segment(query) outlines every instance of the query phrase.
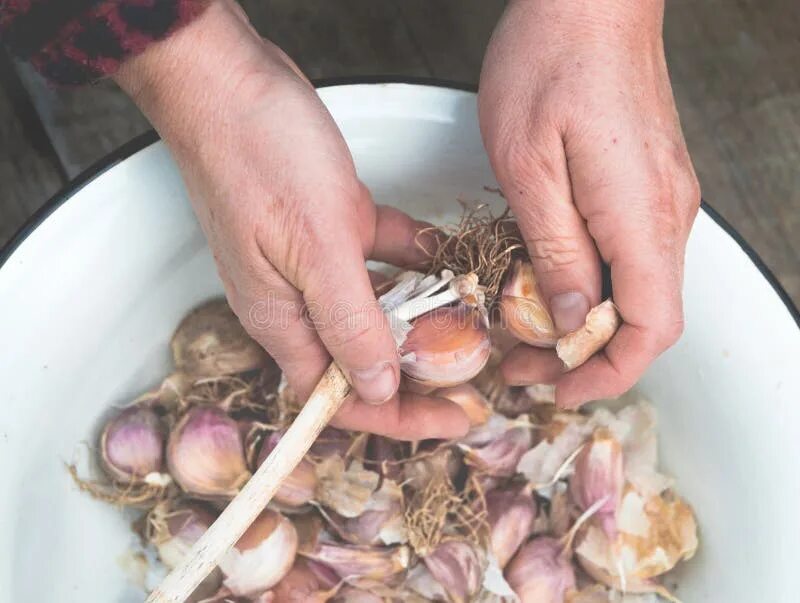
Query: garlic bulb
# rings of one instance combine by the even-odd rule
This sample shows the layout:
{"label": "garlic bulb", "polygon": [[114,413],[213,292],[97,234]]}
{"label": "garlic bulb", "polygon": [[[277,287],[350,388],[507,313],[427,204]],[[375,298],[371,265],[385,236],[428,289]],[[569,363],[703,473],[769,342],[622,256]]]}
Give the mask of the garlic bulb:
{"label": "garlic bulb", "polygon": [[423,560],[430,573],[446,592],[451,603],[470,603],[480,590],[483,580],[483,569],[480,557],[474,546],[466,541],[456,540],[449,540],[441,543],[428,555]]}
{"label": "garlic bulb", "polygon": [[183,319],[172,338],[171,347],[176,368],[181,372],[196,376],[208,377],[235,374],[268,366],[272,361],[260,345],[249,336],[224,299],[214,299],[195,309]]}
{"label": "garlic bulb", "polygon": [[488,360],[491,350],[491,346],[488,330],[480,312],[463,304],[437,309],[414,320],[413,327],[400,347],[401,369],[407,377],[426,385],[437,387],[448,387],[467,382],[480,372]]}
{"label": "garlic bulb", "polygon": [[[293,508],[300,507],[308,503],[313,499],[317,483],[317,479],[314,465],[308,460],[304,458],[281,484],[274,496],[273,500],[282,505]],[[255,466],[259,466],[265,461],[269,454],[275,447],[282,436],[282,432],[274,432],[263,442]]]}
{"label": "garlic bulb", "polygon": [[396,578],[408,567],[410,560],[410,549],[406,546],[379,548],[329,543],[319,543],[313,551],[303,552],[304,556],[330,567],[343,579],[363,578],[384,581],[389,581]]}
{"label": "garlic bulb", "polygon": [[477,448],[473,448],[467,445],[461,445],[465,453],[465,461],[468,465],[473,466],[491,476],[504,477],[512,477],[517,471],[517,467],[521,458],[530,448],[532,444],[532,437],[530,427],[512,427],[486,445]]}
{"label": "garlic bulb", "polygon": [[603,498],[606,502],[596,510],[595,518],[612,539],[616,529],[615,522],[616,512],[620,504],[625,483],[623,461],[622,446],[607,429],[602,428],[595,431],[590,441],[582,448],[575,461],[574,473],[570,482],[570,492],[574,501],[581,510],[585,511]]}
{"label": "garlic bulb", "polygon": [[104,469],[114,481],[126,484],[134,484],[163,482],[162,476],[164,461],[164,442],[166,434],[165,429],[156,413],[148,407],[136,405],[123,409],[104,427],[100,440],[100,458]]}
{"label": "garlic bulb", "polygon": [[571,370],[583,364],[593,355],[604,347],[612,338],[621,324],[621,317],[616,307],[611,300],[606,300],[588,312],[583,326],[559,339],[556,347],[557,355],[564,363],[567,369]]}
{"label": "garlic bulb", "polygon": [[552,318],[539,290],[532,264],[526,261],[517,260],[509,271],[507,279],[501,294],[499,305],[504,326],[512,334],[521,341],[530,345],[550,348],[555,346],[558,338]]}
{"label": "garlic bulb", "polygon": [[287,574],[294,564],[298,542],[298,535],[291,521],[277,512],[267,509],[253,523],[230,551],[220,560],[219,567],[225,576],[224,584],[236,596],[250,596],[257,595],[273,587]]}
{"label": "garlic bulb", "polygon": [[547,537],[538,537],[525,544],[510,562],[505,571],[505,576],[509,584],[519,598],[521,603],[563,603],[576,586],[575,574],[570,558],[563,554],[563,546],[558,540]]}
{"label": "garlic bulb", "polygon": [[473,427],[485,424],[493,413],[491,405],[486,398],[476,387],[469,383],[462,383],[462,384],[446,388],[442,388],[434,391],[432,395],[438,397],[447,399],[459,405],[468,417],[471,426]]}
{"label": "garlic bulb", "polygon": [[238,424],[221,410],[213,407],[194,407],[188,411],[172,430],[167,449],[168,466],[171,474],[185,492],[194,497],[216,499],[233,497],[250,476],[246,463],[242,438]]}
{"label": "garlic bulb", "polygon": [[519,548],[527,539],[530,533],[537,514],[537,505],[529,487],[514,488],[490,490],[485,497],[491,549],[500,568],[504,568]]}

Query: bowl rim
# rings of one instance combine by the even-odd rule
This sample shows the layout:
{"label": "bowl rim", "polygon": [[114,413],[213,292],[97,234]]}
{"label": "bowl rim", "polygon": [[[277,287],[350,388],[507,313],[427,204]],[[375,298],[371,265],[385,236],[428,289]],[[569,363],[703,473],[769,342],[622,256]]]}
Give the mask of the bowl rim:
{"label": "bowl rim", "polygon": [[[18,247],[57,209],[83,188],[104,173],[133,155],[159,141],[160,137],[155,130],[150,129],[129,141],[96,162],[66,184],[31,215],[0,250],[0,271],[10,259]],[[404,77],[377,75],[314,79],[313,83],[316,89],[335,87],[361,85],[401,84],[448,89],[476,94],[478,90],[477,85],[428,77]],[[774,274],[741,234],[716,211],[705,199],[701,199],[701,209],[736,242],[767,281],[781,300],[800,329],[800,311]]]}

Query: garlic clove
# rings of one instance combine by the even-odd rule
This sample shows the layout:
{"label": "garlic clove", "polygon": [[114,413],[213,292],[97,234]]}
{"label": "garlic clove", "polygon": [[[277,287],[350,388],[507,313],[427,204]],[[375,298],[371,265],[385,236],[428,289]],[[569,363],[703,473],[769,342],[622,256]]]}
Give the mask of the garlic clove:
{"label": "garlic clove", "polygon": [[485,496],[490,546],[499,567],[504,568],[519,548],[527,539],[537,515],[537,505],[530,488],[523,487],[490,490]]}
{"label": "garlic clove", "polygon": [[224,575],[224,585],[236,596],[252,596],[260,594],[274,586],[288,573],[294,564],[298,543],[298,535],[291,521],[277,512],[266,508],[229,552],[220,560],[219,567]]}
{"label": "garlic clove", "polygon": [[274,365],[274,363],[259,344],[248,335],[237,318],[224,299],[214,299],[200,306],[187,315],[180,323],[172,338],[171,345],[174,361],[178,370],[193,376],[209,377],[235,374]]}
{"label": "garlic clove", "polygon": [[163,473],[164,465],[164,443],[166,431],[158,416],[152,409],[142,405],[136,405],[124,409],[108,422],[103,430],[100,440],[100,457],[103,468],[114,481],[126,484],[139,484],[148,482],[148,476],[157,476]]}
{"label": "garlic clove", "polygon": [[306,557],[319,562],[333,569],[340,578],[350,580],[357,578],[371,579],[384,581],[394,579],[408,568],[410,561],[410,550],[406,545],[380,548],[330,543],[319,543],[315,550],[301,553]]}
{"label": "garlic clove", "polygon": [[447,399],[459,405],[468,417],[471,426],[475,427],[487,423],[493,412],[492,407],[486,398],[476,387],[469,383],[462,383],[462,384],[446,388],[442,388],[434,391],[432,395],[438,397]]}
{"label": "garlic clove", "polygon": [[[339,578],[325,567],[310,560],[298,557],[290,571],[283,577],[279,583],[272,588],[273,603],[324,603],[332,599],[338,590]],[[321,577],[320,567],[325,572]],[[327,579],[327,576],[332,576],[332,581]],[[313,563],[317,567],[312,567]]]}
{"label": "garlic clove", "polygon": [[568,595],[576,588],[575,572],[569,557],[563,555],[562,545],[558,540],[548,537],[536,537],[521,548],[506,568],[505,575],[507,581],[519,598],[521,603],[563,603]]}
{"label": "garlic clove", "polygon": [[[317,478],[314,465],[304,457],[292,472],[281,484],[274,496],[276,502],[287,507],[293,508],[302,507],[313,499],[317,485]],[[261,465],[279,442],[283,434],[282,432],[273,432],[263,441],[256,463],[256,467]]]}
{"label": "garlic clove", "polygon": [[532,442],[531,430],[527,427],[513,427],[483,447],[477,448],[472,448],[467,445],[463,445],[465,463],[489,475],[500,477],[512,477],[517,471],[517,467],[524,454],[531,448]]}
{"label": "garlic clove", "polygon": [[401,369],[407,377],[426,385],[438,387],[448,387],[467,382],[480,372],[488,360],[491,350],[491,344],[487,327],[480,312],[463,304],[456,306],[447,306],[425,314],[413,321],[413,327],[400,347]]}
{"label": "garlic clove", "polygon": [[213,407],[193,407],[180,419],[171,432],[167,448],[167,459],[170,473],[185,492],[196,498],[221,499],[233,497],[250,477],[246,464],[244,447],[239,425],[221,410]]}
{"label": "garlic clove", "polygon": [[332,456],[317,464],[315,469],[317,481],[315,500],[319,503],[348,518],[356,517],[364,512],[373,493],[377,489],[380,478],[378,473],[364,469],[360,461],[354,460],[348,466],[340,456]]}
{"label": "garlic clove", "polygon": [[502,292],[499,304],[502,320],[506,329],[519,340],[534,346],[551,348],[555,346],[558,338],[552,318],[542,297],[535,276],[532,264],[526,261],[517,260],[511,268]]}
{"label": "garlic clove", "polygon": [[447,593],[449,600],[453,603],[467,603],[473,600],[480,590],[483,582],[483,569],[480,557],[475,547],[466,541],[458,540],[449,540],[441,543],[431,553],[424,557],[423,562],[431,574]]}
{"label": "garlic clove", "polygon": [[610,298],[589,311],[583,326],[559,339],[556,346],[557,355],[564,363],[567,369],[571,370],[581,365],[608,343],[621,325],[621,316]]}
{"label": "garlic clove", "polygon": [[590,441],[582,448],[575,461],[574,473],[570,481],[570,494],[581,511],[585,511],[603,498],[606,502],[596,512],[595,518],[612,539],[616,529],[615,521],[616,513],[621,501],[625,484],[622,447],[606,428],[600,428],[595,431]]}

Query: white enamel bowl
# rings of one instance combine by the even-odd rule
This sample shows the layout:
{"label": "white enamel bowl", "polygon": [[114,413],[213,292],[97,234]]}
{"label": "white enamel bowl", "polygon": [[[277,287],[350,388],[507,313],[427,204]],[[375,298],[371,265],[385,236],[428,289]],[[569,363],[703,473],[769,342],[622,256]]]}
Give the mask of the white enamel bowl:
{"label": "white enamel bowl", "polygon": [[[64,193],[8,249],[0,273],[0,327],[5,343],[0,354],[0,477],[0,602],[136,602],[143,593],[127,583],[121,564],[131,540],[127,521],[116,511],[77,493],[62,464],[85,453],[79,443],[92,440],[100,417],[110,405],[124,403],[169,371],[167,344],[172,329],[189,308],[222,290],[210,255],[193,216],[178,173],[164,146],[151,137],[139,141]],[[649,370],[639,387],[660,409],[663,462],[679,479],[680,490],[695,506],[702,532],[701,551],[680,577],[679,595],[687,603],[797,602],[797,568],[800,563],[800,336],[796,316],[741,245],[706,211],[700,214],[689,244],[685,291],[687,328],[682,340]],[[329,86],[319,91],[345,134],[361,176],[379,202],[395,204],[416,216],[437,221],[453,218],[455,198],[500,201],[483,187],[495,184],[479,138],[474,94],[430,85],[375,84]]]}

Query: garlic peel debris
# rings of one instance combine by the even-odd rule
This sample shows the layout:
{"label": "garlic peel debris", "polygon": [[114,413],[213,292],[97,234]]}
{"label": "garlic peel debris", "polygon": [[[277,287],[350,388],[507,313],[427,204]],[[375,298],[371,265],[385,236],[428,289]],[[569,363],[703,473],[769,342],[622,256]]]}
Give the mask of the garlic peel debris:
{"label": "garlic peel debris", "polygon": [[373,493],[377,488],[381,477],[376,472],[364,469],[360,461],[354,460],[347,467],[342,457],[334,455],[316,464],[317,486],[315,500],[320,504],[330,508],[343,517],[352,518],[359,516],[365,511]]}

